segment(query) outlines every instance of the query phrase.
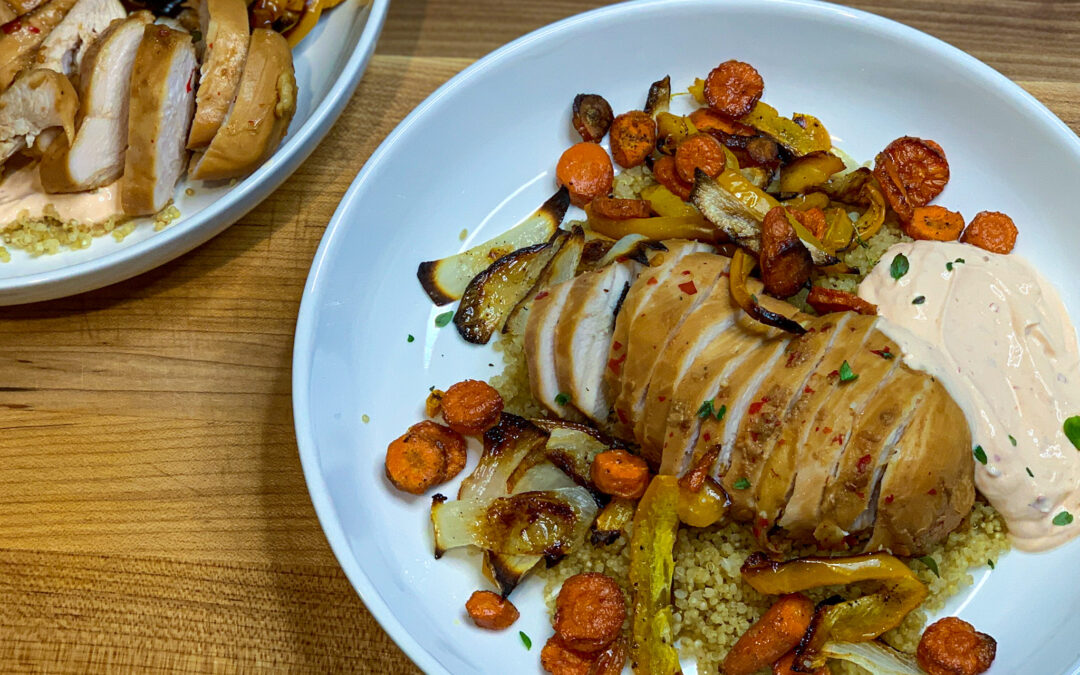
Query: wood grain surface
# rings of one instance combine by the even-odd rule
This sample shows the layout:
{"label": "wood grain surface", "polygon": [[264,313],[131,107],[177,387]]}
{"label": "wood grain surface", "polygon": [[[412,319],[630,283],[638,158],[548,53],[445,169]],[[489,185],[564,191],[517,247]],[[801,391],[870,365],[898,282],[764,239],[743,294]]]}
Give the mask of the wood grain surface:
{"label": "wood grain surface", "polygon": [[[284,186],[227,232],[182,258],[132,280],[73,298],[0,310],[0,425],[0,634],[0,672],[252,671],[410,673],[416,670],[369,615],[334,561],[310,504],[297,455],[290,408],[290,360],[294,324],[308,267],[334,207],[369,154],[406,114],[441,83],[487,52],[537,27],[601,4],[584,0],[394,0],[379,46],[359,90],[328,137]],[[974,54],[1028,89],[1076,129],[1080,123],[1080,3],[1017,0],[916,1],[851,3],[926,31]]]}

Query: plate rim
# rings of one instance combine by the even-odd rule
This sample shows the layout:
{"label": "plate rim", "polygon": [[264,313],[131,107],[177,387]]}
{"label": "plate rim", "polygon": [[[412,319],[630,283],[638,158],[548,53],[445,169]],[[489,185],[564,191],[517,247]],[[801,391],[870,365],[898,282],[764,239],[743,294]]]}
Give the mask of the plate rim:
{"label": "plate rim", "polygon": [[311,500],[324,535],[338,563],[365,606],[386,633],[423,672],[450,675],[449,671],[405,629],[358,562],[352,551],[320,470],[316,443],[310,419],[308,388],[311,384],[311,361],[324,265],[339,235],[349,224],[344,215],[352,211],[360,192],[392,152],[398,140],[441,99],[526,46],[579,23],[594,21],[609,15],[630,14],[658,7],[787,7],[866,22],[869,27],[919,42],[943,58],[953,60],[985,78],[1024,105],[1029,114],[1041,118],[1080,155],[1080,137],[1062,120],[1032,94],[991,66],[948,42],[902,22],[866,11],[820,0],[726,0],[722,5],[708,0],[630,0],[573,15],[538,28],[488,53],[446,81],[414,108],[383,140],[357,173],[330,220],[313,258],[302,296],[294,338],[292,388],[294,427],[301,464]]}
{"label": "plate rim", "polygon": [[225,230],[257,206],[290,177],[318,146],[339,118],[359,84],[376,46],[387,16],[390,0],[368,0],[360,11],[367,14],[364,26],[349,58],[326,94],[308,118],[266,162],[240,182],[218,201],[187,219],[132,245],[96,258],[49,270],[0,279],[0,305],[18,304],[55,299],[89,291],[130,278],[161,265],[195,248]]}

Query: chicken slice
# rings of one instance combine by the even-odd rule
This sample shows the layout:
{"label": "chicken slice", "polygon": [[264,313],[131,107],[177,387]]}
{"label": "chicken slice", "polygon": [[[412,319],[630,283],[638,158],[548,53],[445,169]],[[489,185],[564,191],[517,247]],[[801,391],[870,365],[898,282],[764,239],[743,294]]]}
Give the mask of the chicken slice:
{"label": "chicken slice", "polygon": [[41,161],[40,170],[42,184],[48,193],[74,192],[87,190],[111,183],[122,175],[128,140],[128,120],[131,75],[137,51],[146,26],[154,21],[152,13],[141,11],[113,23],[96,44],[86,54],[81,65],[80,124],[73,143],[69,143],[63,138],[51,145]]}
{"label": "chicken slice", "polygon": [[[680,260],[689,254],[711,250],[708,245],[683,240],[663,241],[667,250],[656,254],[650,260],[650,266],[643,271],[628,291],[616,320],[612,341],[612,348],[608,356],[608,361],[619,364],[625,361],[632,317],[637,314],[639,306],[651,297],[660,281],[668,276]],[[605,385],[612,401],[620,397],[623,381],[618,370],[609,369],[605,371]],[[633,437],[628,415],[624,424],[617,416],[613,421],[613,435],[630,441]]]}
{"label": "chicken slice", "polygon": [[970,431],[962,411],[938,381],[931,381],[931,389],[894,449],[882,479],[877,503],[873,534],[867,546],[867,550],[887,550],[901,556],[917,556],[927,553],[929,548],[957,527],[972,508],[974,501],[974,463]]}
{"label": "chicken slice", "polygon": [[3,4],[7,7],[14,16],[12,18],[22,16],[32,11],[40,6],[44,0],[5,0]]}
{"label": "chicken slice", "polygon": [[79,73],[81,64],[85,54],[101,34],[105,32],[113,21],[122,19],[128,15],[119,0],[78,0],[59,23],[48,33],[34,57],[33,62],[35,66],[52,69],[70,77]]}
{"label": "chicken slice", "polygon": [[[733,519],[748,521],[756,518],[757,488],[786,422],[798,398],[803,394],[810,377],[827,354],[852,313],[844,312],[816,318],[805,322],[807,333],[790,341],[777,364],[766,376],[752,397],[746,414],[742,416],[731,449],[726,481],[730,488]],[[744,481],[742,489],[735,489],[734,482]]]}
{"label": "chicken slice", "polygon": [[871,334],[876,318],[852,313],[841,328],[837,329],[832,345],[805,383],[802,391],[790,408],[765,470],[760,474],[759,485],[752,485],[757,504],[757,517],[762,528],[767,529],[780,518],[790,498],[798,472],[808,460],[809,454],[805,449],[806,435],[814,428],[812,422],[823,407],[832,404],[829,374],[840,369],[843,362],[859,349]]}
{"label": "chicken slice", "polygon": [[610,401],[603,385],[604,368],[608,366],[606,358],[610,349],[617,309],[641,265],[631,260],[607,266],[599,270],[580,275],[571,289],[555,331],[555,360],[557,377],[560,389],[586,417],[598,423],[605,423],[610,409]]}
{"label": "chicken slice", "polygon": [[820,509],[824,488],[851,437],[856,419],[866,405],[888,380],[888,375],[897,365],[897,360],[884,359],[872,351],[883,342],[895,353],[900,353],[900,348],[875,330],[870,332],[870,340],[859,347],[848,352],[845,358],[856,379],[843,382],[838,368],[827,372],[823,385],[828,393],[828,401],[804,430],[800,445],[802,455],[793,490],[780,525],[796,538],[813,533],[820,519]]}
{"label": "chicken slice", "polygon": [[249,29],[247,4],[242,0],[201,0],[198,11],[200,26],[206,47],[200,73],[200,85],[196,98],[196,111],[187,145],[188,149],[201,149],[208,145],[216,134],[236,96],[247,55],[250,34]]}
{"label": "chicken slice", "polygon": [[222,124],[203,154],[194,155],[190,169],[190,177],[197,180],[219,180],[243,176],[258,168],[277,148],[285,134],[296,108],[296,84],[291,51],[285,38],[270,29],[256,29],[252,34],[246,61],[235,99]]}
{"label": "chicken slice", "polygon": [[66,77],[54,71],[45,69],[33,69],[22,74],[0,96],[0,166],[16,152],[33,144],[36,137],[44,131],[53,127],[60,127],[69,140],[74,134],[75,117],[78,106],[78,96]]}
{"label": "chicken slice", "polygon": [[0,32],[0,92],[10,86],[20,72],[31,65],[32,60],[38,49],[51,32],[64,18],[76,3],[76,0],[50,0],[14,23],[7,26],[8,30]]}
{"label": "chicken slice", "polygon": [[143,37],[139,45],[131,76],[127,150],[121,192],[121,203],[127,215],[150,215],[161,211],[172,197],[177,183],[184,170],[186,155],[185,145],[194,105],[194,90],[197,66],[194,47],[189,34],[160,25],[145,26]]}
{"label": "chicken slice", "polygon": [[555,333],[568,297],[577,280],[571,279],[539,293],[535,298],[531,306],[524,336],[524,345],[532,394],[535,399],[559,417],[565,416],[566,407],[555,400],[560,395],[555,356]]}
{"label": "chicken slice", "polygon": [[827,543],[840,543],[849,535],[860,533],[873,525],[880,482],[894,447],[905,431],[931,388],[931,379],[902,365],[894,371],[890,379],[864,410],[833,476],[827,483],[822,501],[820,522],[815,531],[815,539]]}

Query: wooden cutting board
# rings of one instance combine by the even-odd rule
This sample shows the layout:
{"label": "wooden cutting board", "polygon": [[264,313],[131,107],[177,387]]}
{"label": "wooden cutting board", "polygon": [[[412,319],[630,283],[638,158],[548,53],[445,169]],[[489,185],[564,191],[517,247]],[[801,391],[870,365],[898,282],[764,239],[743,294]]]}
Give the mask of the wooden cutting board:
{"label": "wooden cutting board", "polygon": [[[0,671],[271,671],[406,673],[416,670],[368,614],[334,561],[310,504],[297,455],[290,408],[290,364],[293,328],[307,270],[327,221],[357,171],[382,139],[424,96],[475,59],[534,28],[600,4],[583,0],[394,0],[381,41],[360,89],[327,139],[289,181],[237,225],[192,253],[130,281],[73,298],[0,310],[0,425],[0,652]],[[925,30],[981,58],[1031,91],[1076,129],[1080,121],[1080,3],[989,0],[878,2],[851,3]]]}

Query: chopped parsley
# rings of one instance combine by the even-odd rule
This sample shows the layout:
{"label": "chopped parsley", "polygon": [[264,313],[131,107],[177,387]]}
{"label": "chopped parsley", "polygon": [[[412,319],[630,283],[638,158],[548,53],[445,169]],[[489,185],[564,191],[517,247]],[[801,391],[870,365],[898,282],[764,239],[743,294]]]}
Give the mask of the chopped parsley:
{"label": "chopped parsley", "polygon": [[1065,526],[1070,524],[1073,522],[1073,518],[1072,514],[1067,511],[1062,511],[1053,518],[1052,523],[1056,526]]}
{"label": "chopped parsley", "polygon": [[917,559],[921,562],[935,574],[935,576],[940,578],[940,574],[937,562],[932,556],[927,555]]}
{"label": "chopped parsley", "polygon": [[839,378],[841,382],[850,382],[858,379],[859,375],[854,373],[849,363],[845,360],[840,367],[839,372]]}
{"label": "chopped parsley", "polygon": [[926,299],[924,295],[919,295],[914,298],[912,302],[913,305],[920,305],[924,303]]}
{"label": "chopped parsley", "polygon": [[953,262],[948,262],[947,261],[946,266],[947,271],[952,272],[954,268],[954,266]]}
{"label": "chopped parsley", "polygon": [[407,337],[407,342],[411,343],[414,342],[415,339],[413,335],[411,334],[410,333]]}
{"label": "chopped parsley", "polygon": [[898,280],[908,273],[910,266],[908,258],[904,254],[900,253],[894,257],[890,266],[890,275],[894,280]]}
{"label": "chopped parsley", "polygon": [[561,392],[556,395],[555,401],[559,406],[566,405],[569,399],[567,394]]}
{"label": "chopped parsley", "polygon": [[1080,451],[1080,416],[1073,416],[1066,419],[1063,426],[1063,429],[1066,436],[1075,447]]}
{"label": "chopped parsley", "polygon": [[708,418],[714,414],[714,399],[703,401],[697,412],[697,416],[700,418]]}
{"label": "chopped parsley", "polygon": [[1029,476],[1030,477],[1034,478],[1034,474],[1033,473],[1029,467],[1025,467],[1025,469],[1027,473]]}
{"label": "chopped parsley", "polygon": [[734,489],[743,490],[748,489],[751,485],[749,481],[745,476],[741,478],[733,484]]}
{"label": "chopped parsley", "polygon": [[953,261],[946,263],[946,269],[951,272],[954,268],[954,264],[965,264],[965,260],[962,258],[958,258]]}
{"label": "chopped parsley", "polygon": [[725,415],[727,410],[726,405],[723,404],[716,410],[715,417],[717,421],[722,421]]}
{"label": "chopped parsley", "polygon": [[980,445],[976,445],[973,452],[975,459],[985,466],[987,463],[987,456],[984,450]]}
{"label": "chopped parsley", "polygon": [[527,634],[522,631],[519,631],[519,636],[523,644],[527,650],[531,650],[532,643],[531,639]]}
{"label": "chopped parsley", "polygon": [[1017,446],[1017,442],[1015,438],[1010,434],[1009,436],[1008,434],[1008,438],[1014,448]]}
{"label": "chopped parsley", "polygon": [[449,324],[452,320],[454,316],[454,311],[449,311],[444,313],[437,315],[434,320],[435,325],[440,328],[444,327]]}
{"label": "chopped parsley", "polygon": [[987,563],[991,570],[995,569],[995,564],[993,560],[987,559]]}
{"label": "chopped parsley", "polygon": [[954,262],[958,264],[965,264],[966,262],[964,258],[956,258]]}

